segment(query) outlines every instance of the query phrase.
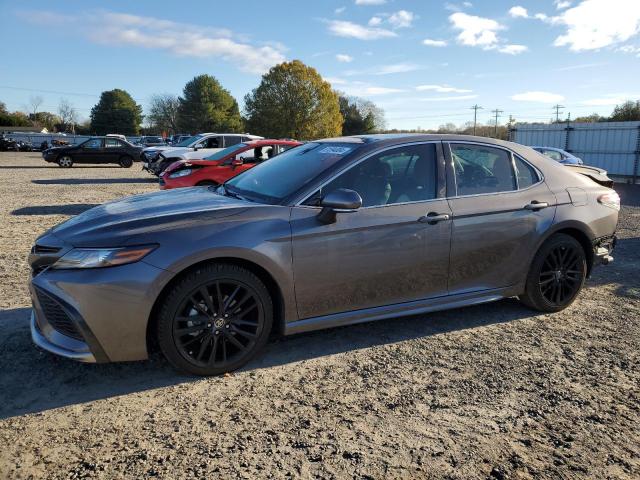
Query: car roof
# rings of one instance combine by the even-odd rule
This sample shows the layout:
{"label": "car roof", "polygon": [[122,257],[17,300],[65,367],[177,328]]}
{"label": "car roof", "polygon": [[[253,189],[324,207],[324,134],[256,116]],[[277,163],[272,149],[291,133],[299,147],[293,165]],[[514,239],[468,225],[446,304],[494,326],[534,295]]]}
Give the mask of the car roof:
{"label": "car roof", "polygon": [[298,145],[302,143],[302,142],[294,140],[274,139],[258,139],[252,140],[246,142],[242,142],[246,145],[251,146],[271,145],[275,144],[286,145]]}
{"label": "car roof", "polygon": [[411,133],[395,133],[393,134],[376,134],[358,135],[342,137],[337,137],[314,140],[317,142],[368,144],[377,144],[381,145],[411,142],[446,141],[449,142],[475,142],[487,144],[492,144],[500,146],[508,146],[512,148],[515,145],[522,147],[522,145],[493,138],[469,135],[457,134],[433,134]]}

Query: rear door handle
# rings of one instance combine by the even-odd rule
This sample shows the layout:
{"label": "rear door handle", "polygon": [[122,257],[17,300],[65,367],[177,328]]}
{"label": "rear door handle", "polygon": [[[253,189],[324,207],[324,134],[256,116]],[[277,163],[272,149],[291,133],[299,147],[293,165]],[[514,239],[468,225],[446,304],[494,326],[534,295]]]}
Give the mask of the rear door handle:
{"label": "rear door handle", "polygon": [[530,203],[524,206],[524,209],[535,211],[545,208],[549,207],[549,203],[545,202],[539,202],[534,200]]}
{"label": "rear door handle", "polygon": [[422,223],[427,223],[431,225],[434,225],[442,221],[446,221],[450,219],[450,214],[439,214],[435,212],[431,212],[419,218],[418,221]]}

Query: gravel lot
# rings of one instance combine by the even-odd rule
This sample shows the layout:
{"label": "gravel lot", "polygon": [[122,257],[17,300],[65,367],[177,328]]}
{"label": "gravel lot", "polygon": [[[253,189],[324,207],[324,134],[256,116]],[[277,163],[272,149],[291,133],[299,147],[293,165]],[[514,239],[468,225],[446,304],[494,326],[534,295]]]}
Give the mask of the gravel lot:
{"label": "gravel lot", "polygon": [[240,372],[219,378],[201,379],[177,375],[160,356],[138,364],[82,365],[40,352],[30,344],[27,253],[37,235],[49,227],[89,207],[114,198],[158,189],[136,163],[132,169],[86,166],[63,170],[45,163],[35,154],[1,153],[0,160],[0,478],[288,478],[640,478],[640,187],[620,186],[624,205],[618,231],[620,239],[613,266],[598,268],[578,300],[569,310],[553,315],[536,315],[511,299],[484,306],[330,330],[272,341],[262,356]]}

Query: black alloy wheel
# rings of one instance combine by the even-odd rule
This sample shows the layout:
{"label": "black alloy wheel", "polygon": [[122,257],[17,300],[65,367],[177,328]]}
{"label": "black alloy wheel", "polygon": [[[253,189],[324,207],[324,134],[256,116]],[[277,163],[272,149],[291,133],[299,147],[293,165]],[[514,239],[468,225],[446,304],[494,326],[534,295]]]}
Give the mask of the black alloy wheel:
{"label": "black alloy wheel", "polygon": [[251,272],[232,265],[212,265],[189,275],[177,285],[167,299],[161,315],[158,332],[160,345],[168,360],[178,368],[199,375],[213,375],[227,372],[239,368],[252,358],[266,342],[272,325],[272,304],[268,292],[260,280]]}
{"label": "black alloy wheel", "polygon": [[583,286],[586,276],[587,269],[585,252],[581,244],[574,238],[565,234],[555,234],[544,243],[534,258],[526,282],[526,291],[520,298],[525,304],[535,309],[546,312],[554,312],[564,309],[574,301]]}

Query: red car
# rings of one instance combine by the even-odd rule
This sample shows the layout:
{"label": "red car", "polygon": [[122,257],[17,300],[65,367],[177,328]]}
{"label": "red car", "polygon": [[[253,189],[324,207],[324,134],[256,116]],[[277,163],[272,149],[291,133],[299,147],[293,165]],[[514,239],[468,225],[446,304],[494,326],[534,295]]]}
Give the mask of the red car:
{"label": "red car", "polygon": [[241,143],[228,147],[212,155],[201,160],[183,160],[172,163],[162,172],[159,178],[160,190],[205,185],[215,185],[224,183],[225,181],[286,150],[301,144],[301,142],[289,140],[257,140]]}

